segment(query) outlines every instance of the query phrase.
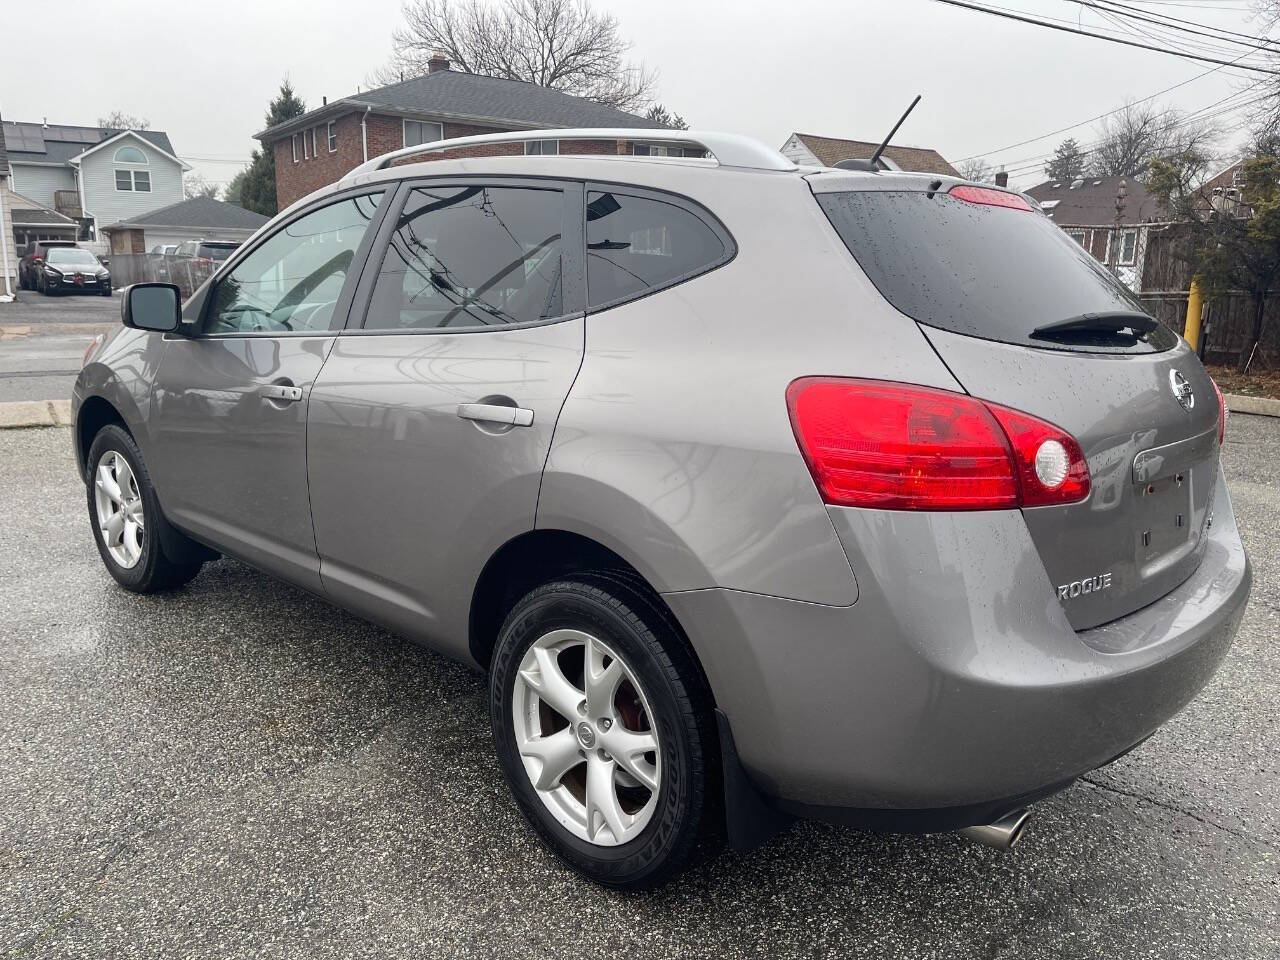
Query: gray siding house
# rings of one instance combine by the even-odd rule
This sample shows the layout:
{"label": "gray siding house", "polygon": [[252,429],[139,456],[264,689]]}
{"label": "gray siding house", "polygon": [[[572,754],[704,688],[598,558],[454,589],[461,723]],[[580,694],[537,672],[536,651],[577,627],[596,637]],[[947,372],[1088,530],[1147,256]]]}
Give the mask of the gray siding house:
{"label": "gray siding house", "polygon": [[121,131],[108,129],[5,121],[0,126],[12,171],[12,191],[80,223],[80,240],[99,239],[99,226],[118,222],[183,200],[182,174],[191,168],[176,156],[166,133],[159,131]]}

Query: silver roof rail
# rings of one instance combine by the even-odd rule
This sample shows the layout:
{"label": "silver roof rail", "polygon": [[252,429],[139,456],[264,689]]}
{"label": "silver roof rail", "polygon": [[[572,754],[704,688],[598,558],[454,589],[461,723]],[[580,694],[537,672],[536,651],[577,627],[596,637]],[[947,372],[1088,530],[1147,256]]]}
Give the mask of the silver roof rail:
{"label": "silver roof rail", "polygon": [[672,129],[606,128],[563,128],[555,129],[511,131],[441,140],[391,151],[371,159],[355,167],[343,180],[386,168],[399,159],[463,147],[550,139],[561,140],[621,140],[686,144],[709,151],[721,166],[773,171],[796,171],[798,166],[778,152],[751,138],[736,134]]}

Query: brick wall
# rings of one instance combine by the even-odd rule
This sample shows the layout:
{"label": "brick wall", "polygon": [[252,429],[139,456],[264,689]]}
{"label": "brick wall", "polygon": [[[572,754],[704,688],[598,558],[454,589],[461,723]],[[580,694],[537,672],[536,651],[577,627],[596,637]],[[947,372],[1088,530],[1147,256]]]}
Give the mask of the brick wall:
{"label": "brick wall", "polygon": [[[340,116],[335,122],[337,150],[329,153],[325,124],[314,127],[317,156],[311,156],[310,144],[311,128],[306,130],[307,144],[305,159],[301,135],[298,141],[298,161],[293,161],[293,140],[289,136],[274,143],[278,207],[283,209],[300,198],[339,179],[364,160],[361,135],[361,112]],[[368,157],[372,158],[403,147],[402,118],[369,114],[366,120]],[[427,160],[473,157],[521,155],[524,151],[523,143],[494,144],[458,149],[407,159],[401,163],[415,163]],[[561,141],[561,154],[597,154],[630,153],[630,143],[592,140]],[[501,132],[504,128],[484,127],[457,123],[445,123],[442,128],[447,139]]]}

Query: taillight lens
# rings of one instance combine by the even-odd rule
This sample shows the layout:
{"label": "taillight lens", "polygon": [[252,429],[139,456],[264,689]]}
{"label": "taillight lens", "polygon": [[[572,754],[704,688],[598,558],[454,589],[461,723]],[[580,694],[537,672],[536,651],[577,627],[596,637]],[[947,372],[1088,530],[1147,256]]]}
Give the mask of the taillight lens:
{"label": "taillight lens", "polygon": [[1219,386],[1213,378],[1210,378],[1217,398],[1219,409],[1219,422],[1220,426],[1219,435],[1219,440],[1220,446],[1225,442],[1225,428],[1229,413],[1224,396]]}
{"label": "taillight lens", "polygon": [[981,510],[1076,502],[1087,497],[1090,486],[1088,469],[1077,441],[1060,428],[1029,415],[957,393],[907,384],[838,378],[803,378],[791,384],[787,393],[788,409],[799,446],[825,502],[835,505],[911,510]]}

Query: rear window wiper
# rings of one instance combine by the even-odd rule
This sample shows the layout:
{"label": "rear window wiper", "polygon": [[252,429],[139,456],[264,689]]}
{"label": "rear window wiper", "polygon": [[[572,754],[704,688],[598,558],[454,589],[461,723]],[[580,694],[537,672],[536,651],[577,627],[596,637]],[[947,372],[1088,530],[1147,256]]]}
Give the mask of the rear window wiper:
{"label": "rear window wiper", "polygon": [[1098,333],[1103,334],[1130,331],[1134,334],[1140,336],[1153,332],[1158,326],[1158,321],[1144,313],[1136,311],[1107,311],[1109,312],[1087,313],[1041,325],[1031,331],[1030,337],[1050,338],[1076,334]]}

